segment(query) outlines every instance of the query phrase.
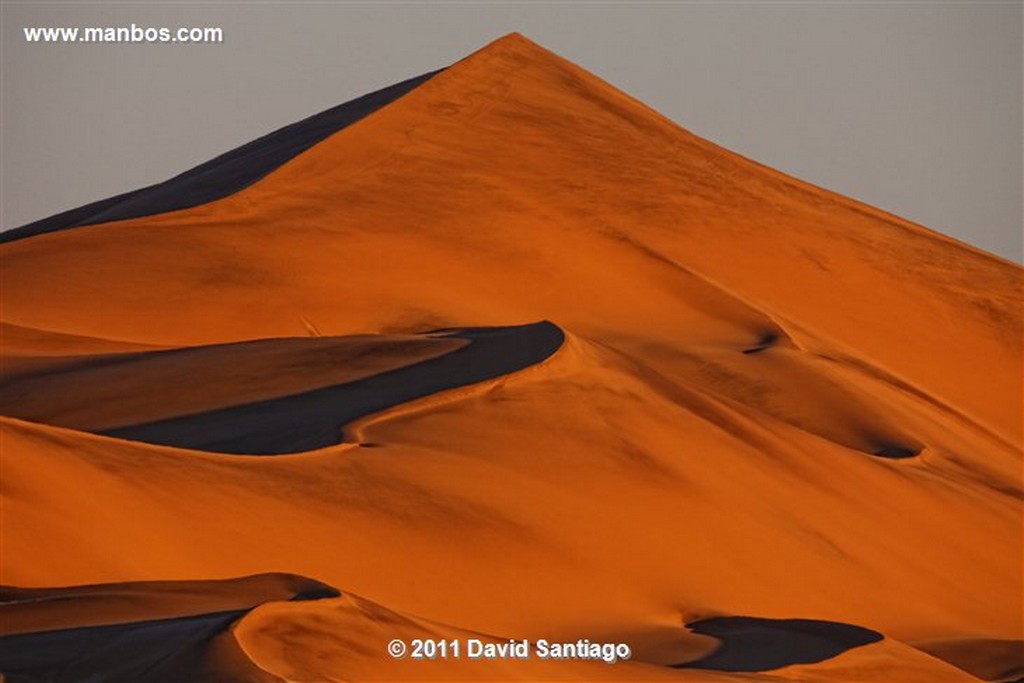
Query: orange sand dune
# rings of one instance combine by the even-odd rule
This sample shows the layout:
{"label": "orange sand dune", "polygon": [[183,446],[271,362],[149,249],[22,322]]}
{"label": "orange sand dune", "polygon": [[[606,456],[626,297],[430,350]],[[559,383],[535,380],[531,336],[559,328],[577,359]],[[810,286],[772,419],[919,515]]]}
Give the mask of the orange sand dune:
{"label": "orange sand dune", "polygon": [[[673,680],[697,683],[717,683],[731,680],[823,682],[837,680],[859,681],[898,680],[908,683],[967,682],[980,680],[951,666],[900,643],[887,640],[841,655],[824,666],[795,666],[767,675],[724,675],[717,672],[666,668],[644,659],[643,637],[633,639],[641,644],[637,659],[610,665],[600,661],[571,661],[531,660],[493,665],[482,661],[444,660],[417,661],[402,659],[382,662],[374,650],[377,643],[386,638],[482,639],[487,642],[501,641],[479,633],[468,633],[397,613],[352,595],[314,602],[266,604],[251,612],[236,625],[230,637],[255,665],[282,680],[342,680],[331,676],[331,672],[343,671],[354,680],[534,680],[656,681]],[[677,651],[693,655],[707,649],[704,644],[677,644]]]}
{"label": "orange sand dune", "polygon": [[18,326],[0,321],[0,346],[3,352],[0,356],[0,379],[5,381],[28,374],[51,371],[64,366],[69,360],[73,362],[88,357],[95,357],[120,353],[156,350],[162,347],[67,334]]}
{"label": "orange sand dune", "polygon": [[[283,572],[333,586],[342,597],[296,602],[277,596],[189,645],[225,680],[440,680],[961,681],[1010,679],[1024,639],[1021,430],[1024,275],[1020,267],[895,217],[777,173],[696,137],[598,79],[516,34],[491,44],[229,197],[189,209],[22,238],[2,245],[5,361],[13,359],[3,402],[3,583],[28,589],[159,581],[192,582]],[[547,319],[565,338],[552,355],[387,407],[345,424],[332,446],[272,456],[229,455],[95,433],[170,416],[184,416],[417,369],[501,347],[424,334],[439,329],[524,325]],[[747,670],[699,668],[703,657],[734,652],[742,665],[744,645],[687,630],[699,620],[731,616],[844,624],[878,633],[880,639],[813,661]],[[392,638],[474,638],[629,642],[635,656],[624,662],[394,661],[384,649]],[[34,618],[58,631],[62,617],[48,612]]]}
{"label": "orange sand dune", "polygon": [[223,581],[167,582],[110,584],[58,589],[31,589],[5,588],[0,612],[4,616],[0,628],[4,634],[41,632],[58,628],[86,627],[250,608],[267,601],[289,600],[303,594],[316,594],[320,597],[334,597],[337,592],[314,581],[285,574],[266,574]]}
{"label": "orange sand dune", "polygon": [[225,581],[147,582],[55,589],[4,589],[0,612],[3,619],[5,672],[15,680],[247,680],[274,680],[229,647],[212,644],[231,623],[262,602],[270,600],[305,600],[337,597],[338,591],[309,579],[283,574],[267,574]]}
{"label": "orange sand dune", "polygon": [[[38,357],[31,371],[23,371],[6,383],[5,395],[0,398],[0,413],[44,423],[90,430],[101,430],[291,394],[315,388],[349,382],[447,353],[465,344],[464,340],[402,336],[360,336],[345,337],[285,338],[230,344],[97,356]],[[140,384],[148,389],[143,395],[138,392]],[[59,363],[59,373],[52,370]]]}

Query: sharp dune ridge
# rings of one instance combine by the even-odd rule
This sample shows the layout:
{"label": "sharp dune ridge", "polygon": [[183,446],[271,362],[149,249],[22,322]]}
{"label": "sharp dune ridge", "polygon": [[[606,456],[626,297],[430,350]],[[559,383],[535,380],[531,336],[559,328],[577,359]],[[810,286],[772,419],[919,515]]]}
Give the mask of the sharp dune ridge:
{"label": "sharp dune ridge", "polygon": [[[4,234],[2,337],[3,552],[0,556],[0,669],[6,681],[657,680],[698,681],[1011,681],[1024,672],[1022,505],[1024,275],[1020,267],[894,216],[786,176],[705,141],[561,57],[513,33],[444,69],[402,82],[265,136],[166,182],[52,217]],[[626,642],[633,652],[626,661],[392,659],[385,648],[393,638]]]}
{"label": "sharp dune ridge", "polygon": [[221,155],[201,165],[161,183],[126,193],[52,216],[0,234],[0,243],[64,229],[145,216],[192,207],[214,201],[234,193],[254,183],[290,159],[329,136],[369,115],[438,73],[432,72],[402,82],[343,104],[283,128]]}

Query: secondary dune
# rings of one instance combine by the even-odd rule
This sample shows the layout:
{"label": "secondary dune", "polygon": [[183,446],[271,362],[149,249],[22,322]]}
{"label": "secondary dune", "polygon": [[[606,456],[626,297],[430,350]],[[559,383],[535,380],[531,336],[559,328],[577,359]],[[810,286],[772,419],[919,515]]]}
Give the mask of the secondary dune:
{"label": "secondary dune", "polygon": [[139,352],[65,356],[19,356],[17,369],[8,372],[0,402],[0,413],[37,422],[99,432],[255,403],[354,382],[449,353],[466,343],[453,337],[364,335],[360,336],[288,338]]}
{"label": "secondary dune", "polygon": [[[212,592],[167,613],[191,658],[167,670],[232,680],[384,680],[977,681],[1015,676],[1014,648],[1024,641],[1021,444],[1024,274],[1020,267],[873,208],[790,178],[700,139],[588,73],[514,34],[433,75],[397,86],[345,125],[324,128],[236,185],[218,176],[216,197],[169,180],[174,200],[119,201],[40,223],[1,244],[4,336],[2,583],[41,591],[160,582]],[[415,662],[386,656],[391,638],[434,637],[627,642],[636,654],[628,662]],[[36,633],[86,629],[48,641],[61,653],[102,647],[138,617],[122,613],[108,624],[80,623],[45,602],[17,607]],[[342,594],[298,603],[279,591],[209,612],[226,581],[271,572],[307,577]],[[742,625],[739,632],[688,630],[686,625]],[[263,142],[227,159],[248,165]],[[779,627],[811,623],[812,633]],[[27,664],[16,675],[43,675]]]}
{"label": "secondary dune", "polygon": [[320,448],[341,442],[343,426],[362,417],[409,401],[510,373],[543,361],[556,351],[565,337],[557,326],[546,322],[509,328],[483,328],[449,333],[441,337],[441,347],[468,342],[465,346],[440,356],[353,381],[251,403],[240,403],[224,408],[127,426],[105,431],[107,435],[150,443],[236,454],[284,454]]}
{"label": "secondary dune", "polygon": [[5,585],[2,595],[0,635],[36,633],[64,629],[99,626],[183,617],[198,614],[224,612],[249,609],[267,601],[337,597],[338,591],[313,580],[286,574],[263,574],[227,580],[202,580],[198,581],[117,583],[77,586],[68,588],[19,588]]}
{"label": "secondary dune", "polygon": [[255,667],[211,663],[211,642],[252,607],[268,600],[305,600],[338,596],[338,591],[314,581],[289,575],[262,575],[226,581],[160,582],[88,586],[66,589],[4,589],[0,606],[4,632],[0,637],[0,668],[13,681],[26,680],[69,681],[98,680],[111,681],[262,680],[251,675]]}

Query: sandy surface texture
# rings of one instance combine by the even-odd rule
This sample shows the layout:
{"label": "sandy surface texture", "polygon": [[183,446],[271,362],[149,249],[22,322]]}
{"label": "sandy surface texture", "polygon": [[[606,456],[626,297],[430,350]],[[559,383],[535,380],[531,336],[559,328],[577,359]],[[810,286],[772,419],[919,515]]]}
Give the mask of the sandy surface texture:
{"label": "sandy surface texture", "polygon": [[[203,172],[30,226],[1,244],[3,309],[0,667],[7,681],[348,681],[443,680],[943,683],[1019,680],[1022,665],[1022,356],[1024,271],[1018,266],[881,211],[791,178],[702,140],[596,77],[518,35],[510,35],[438,73],[382,91],[357,114],[269,135]],[[538,642],[628,645],[628,660],[539,657]],[[391,657],[387,646],[394,639],[460,643],[459,657]],[[466,657],[470,642],[506,655]],[[513,656],[524,640],[531,656]]]}

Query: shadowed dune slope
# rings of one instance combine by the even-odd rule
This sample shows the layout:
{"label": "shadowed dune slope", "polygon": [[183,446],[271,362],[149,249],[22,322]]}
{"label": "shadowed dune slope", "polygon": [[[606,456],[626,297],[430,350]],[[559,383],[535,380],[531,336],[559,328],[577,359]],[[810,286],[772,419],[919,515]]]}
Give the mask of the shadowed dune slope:
{"label": "shadowed dune slope", "polygon": [[955,640],[940,639],[914,643],[916,648],[949,663],[986,681],[1004,681],[1016,683],[1024,678],[1024,640],[977,639]]}
{"label": "shadowed dune slope", "polygon": [[226,679],[210,659],[210,642],[250,609],[263,602],[275,600],[309,600],[339,596],[335,589],[301,577],[280,574],[255,576],[223,581],[163,582],[99,585],[50,589],[3,588],[0,609],[3,633],[0,637],[0,668],[11,682],[44,680],[56,682],[93,681],[129,682],[138,681],[253,680],[239,671]]}
{"label": "shadowed dune slope", "polygon": [[138,441],[235,454],[282,454],[314,449],[341,442],[343,426],[355,419],[411,400],[511,373],[541,362],[557,351],[565,337],[557,326],[544,322],[524,326],[444,331],[422,336],[369,336],[304,339],[280,339],[142,353],[58,358],[1,383],[0,409],[5,414],[48,424],[87,430]]}
{"label": "shadowed dune slope", "polygon": [[[1024,275],[1020,267],[883,212],[793,179],[702,140],[595,77],[515,34],[458,62],[227,195],[177,210],[27,236],[1,244],[3,297],[3,583],[39,589],[186,581],[196,594],[181,601],[144,590],[163,611],[148,620],[129,610],[101,625],[43,603],[18,607],[33,632],[78,629],[56,649],[107,648],[127,624],[171,618],[197,672],[219,671],[223,680],[583,680],[965,682],[1014,676],[1024,635],[1021,448]],[[635,654],[629,662],[410,661],[385,656],[392,637],[477,637],[627,642]],[[201,582],[284,571],[342,589],[340,597],[291,602],[276,588],[260,603],[222,599],[224,585]],[[740,625],[739,631],[688,631],[683,624]],[[290,454],[264,458],[226,457],[238,452]]]}
{"label": "shadowed dune slope", "polygon": [[[130,353],[65,356],[20,356],[22,370],[10,372],[1,383],[0,413],[33,421],[91,431],[103,431],[277,399],[353,382],[442,356],[466,345],[466,340],[452,336],[364,335],[357,336],[288,338]],[[335,411],[355,411],[356,405],[341,405]]]}
{"label": "shadowed dune slope", "polygon": [[337,590],[313,580],[288,574],[260,574],[235,579],[215,580],[114,583],[51,588],[0,587],[2,622],[0,626],[0,635],[5,636],[57,630],[176,618],[198,614],[245,610],[267,601],[333,597],[339,595]]}
{"label": "shadowed dune slope", "polygon": [[815,663],[832,658],[850,649],[882,640],[882,635],[870,630],[846,624],[801,619],[777,620],[736,617],[718,617],[699,621],[688,625],[690,630],[700,634],[714,636],[722,640],[722,645],[709,655],[692,662],[674,665],[681,668],[693,668],[732,671],[760,671],[776,669],[795,664]]}
{"label": "shadowed dune slope", "polygon": [[280,129],[226,153],[161,183],[125,193],[52,216],[0,234],[0,243],[73,227],[123,220],[183,209],[218,200],[245,188],[320,141],[380,109],[426,81],[439,72],[431,72],[396,84],[361,97]]}

